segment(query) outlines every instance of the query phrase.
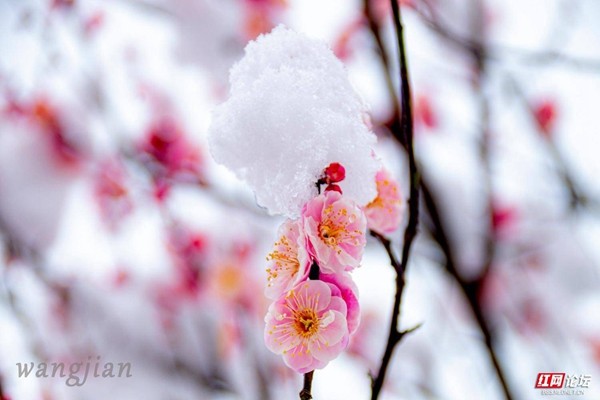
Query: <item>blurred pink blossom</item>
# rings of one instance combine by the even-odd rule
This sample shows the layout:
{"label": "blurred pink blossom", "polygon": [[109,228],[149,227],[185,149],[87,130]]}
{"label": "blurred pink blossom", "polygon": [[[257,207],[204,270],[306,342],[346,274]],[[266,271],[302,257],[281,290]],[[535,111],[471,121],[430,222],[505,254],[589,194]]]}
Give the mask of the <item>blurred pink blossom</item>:
{"label": "blurred pink blossom", "polygon": [[414,117],[415,121],[418,125],[422,126],[427,129],[431,130],[437,128],[439,123],[437,114],[433,103],[432,102],[431,96],[423,94],[416,97],[414,105]]}
{"label": "blurred pink blossom", "polygon": [[197,177],[201,176],[202,170],[202,159],[200,151],[197,147],[193,146],[185,136],[180,126],[173,120],[169,118],[164,118],[157,121],[150,127],[140,148],[151,160],[154,164],[155,172],[160,175],[168,177],[172,177],[185,174],[193,177]]}
{"label": "blurred pink blossom", "polygon": [[505,238],[514,232],[516,226],[519,220],[519,213],[515,206],[498,204],[494,202],[492,205],[492,228],[494,235],[500,238]]}
{"label": "blurred pink blossom", "polygon": [[546,138],[550,137],[553,132],[555,126],[557,115],[557,106],[555,101],[551,99],[547,99],[540,102],[535,105],[533,110],[536,121],[540,130]]}
{"label": "blurred pink blossom", "polygon": [[287,0],[246,0],[243,2],[245,7],[244,34],[246,40],[253,40],[261,34],[271,31],[281,17],[282,12],[288,7]]}
{"label": "blurred pink blossom", "polygon": [[365,207],[365,213],[369,229],[381,234],[390,233],[396,230],[401,223],[404,212],[404,202],[398,184],[391,176],[387,170],[383,169],[376,174],[377,192],[377,197]]}
{"label": "blurred pink blossom", "polygon": [[347,60],[353,56],[354,48],[352,44],[353,40],[366,24],[365,20],[362,16],[352,20],[344,27],[339,35],[336,39],[333,45],[333,50],[336,56],[342,60]]}
{"label": "blurred pink blossom", "polygon": [[120,221],[132,211],[133,207],[133,203],[125,182],[126,178],[126,173],[124,168],[118,158],[106,160],[100,163],[99,169],[94,180],[94,194],[104,221],[105,221],[111,229],[117,227]]}

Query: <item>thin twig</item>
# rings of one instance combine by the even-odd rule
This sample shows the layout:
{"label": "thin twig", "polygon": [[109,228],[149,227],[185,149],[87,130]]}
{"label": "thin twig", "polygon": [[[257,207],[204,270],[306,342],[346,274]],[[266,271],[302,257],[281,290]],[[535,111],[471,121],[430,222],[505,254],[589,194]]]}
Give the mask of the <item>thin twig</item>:
{"label": "thin twig", "polygon": [[427,210],[430,224],[427,226],[427,230],[438,245],[446,258],[445,263],[445,269],[454,280],[467,300],[468,305],[473,313],[476,322],[483,336],[485,347],[499,381],[508,400],[512,399],[506,377],[501,367],[495,350],[493,344],[494,337],[493,332],[486,318],[480,303],[479,296],[480,290],[483,283],[483,276],[473,281],[469,281],[460,274],[457,268],[456,258],[453,252],[449,237],[445,227],[445,222],[440,215],[439,210],[434,197],[427,186],[423,185],[423,192],[424,203]]}
{"label": "thin twig", "polygon": [[376,43],[376,50],[378,53],[382,62],[385,73],[384,74],[384,78],[386,82],[388,93],[392,101],[394,107],[394,111],[399,115],[400,105],[395,89],[391,73],[388,72],[393,70],[392,69],[391,63],[385,49],[385,47],[381,33],[371,6],[372,1],[368,0],[364,0],[363,7],[363,11],[367,21],[370,30]]}
{"label": "thin twig", "polygon": [[402,265],[393,252],[391,246],[391,241],[382,235],[374,231],[370,231],[370,235],[378,239],[385,249],[390,259],[390,263],[398,275],[403,275],[404,273]]}
{"label": "thin twig", "polygon": [[[494,189],[491,165],[491,152],[490,107],[490,101],[488,93],[486,91],[486,83],[488,75],[486,54],[488,50],[487,43],[482,41],[478,43],[477,47],[473,47],[470,54],[474,64],[476,74],[475,85],[476,96],[479,103],[480,147],[480,152],[479,156],[482,167],[483,179],[483,188],[485,199],[485,212],[487,217],[485,222],[484,243],[484,258],[480,272],[480,277],[486,277],[493,263],[496,251],[496,237],[494,229]],[[473,33],[478,37],[483,36],[484,32],[484,15],[483,6],[479,0],[474,6],[472,25]]]}
{"label": "thin twig", "polygon": [[516,98],[522,103],[525,110],[533,125],[538,132],[540,137],[545,137],[545,146],[555,165],[557,170],[557,176],[561,179],[569,197],[569,207],[574,210],[581,206],[585,207],[592,205],[593,207],[595,201],[588,196],[576,182],[565,160],[553,138],[548,136],[542,129],[537,121],[535,110],[529,102],[526,95],[516,79],[511,75],[507,73],[507,81]]}
{"label": "thin twig", "polygon": [[314,370],[304,374],[304,382],[303,387],[299,394],[300,398],[300,400],[312,400],[312,396],[311,392],[312,388],[312,383],[314,372]]}
{"label": "thin twig", "polygon": [[[413,147],[413,123],[409,77],[405,49],[400,9],[396,0],[391,0],[399,54],[401,91],[401,109],[399,125],[401,134],[407,149],[408,157],[410,181],[409,204],[409,220],[404,232],[404,240],[400,264],[395,259],[388,240],[379,235],[376,236],[382,243],[390,256],[390,260],[396,271],[396,290],[388,338],[386,346],[377,375],[372,379],[372,400],[377,399],[382,389],[386,374],[395,348],[406,332],[398,331],[398,323],[400,315],[400,309],[405,280],[404,276],[407,268],[412,244],[417,232],[419,209],[419,193],[420,177],[417,167]],[[382,48],[382,53],[386,51]]]}
{"label": "thin twig", "polygon": [[[446,259],[444,267],[460,288],[465,297],[483,336],[487,351],[497,376],[502,385],[506,387],[506,380],[498,362],[498,358],[493,347],[493,335],[480,306],[477,294],[480,285],[476,285],[467,281],[458,271],[458,267],[452,244],[449,239],[446,227],[446,220],[441,214],[437,203],[429,184],[421,177],[421,187],[427,216],[429,221],[428,228],[429,233],[440,248]],[[477,51],[482,58],[489,57],[489,53],[481,52],[480,47],[470,42],[466,42],[459,38],[454,38],[446,31],[437,32],[464,50]],[[390,133],[403,148],[408,152],[408,147],[396,124],[391,124]],[[370,18],[369,25],[374,36],[378,31],[376,22]],[[376,40],[379,47],[379,54],[385,54],[385,49],[381,47],[382,43]],[[385,72],[388,76],[391,72],[389,68],[385,68]],[[396,340],[396,334],[392,334],[392,341]],[[429,26],[433,29],[438,30],[439,26]],[[400,110],[396,110],[396,115],[400,115]],[[382,58],[382,64],[386,65]],[[389,91],[394,89],[390,86]],[[367,13],[367,18],[371,17]]]}
{"label": "thin twig", "polygon": [[[510,388],[494,348],[492,332],[490,325],[484,314],[479,298],[481,287],[488,275],[494,259],[496,244],[496,239],[493,229],[493,189],[490,162],[490,136],[489,121],[490,117],[489,100],[485,90],[485,84],[487,77],[487,56],[490,52],[489,45],[483,41],[476,41],[467,50],[473,61],[476,73],[476,91],[479,99],[480,107],[481,142],[480,157],[483,168],[485,189],[487,200],[487,212],[488,216],[485,243],[485,256],[478,276],[470,281],[465,279],[454,266],[454,261],[447,262],[453,266],[447,269],[459,285],[468,302],[482,333],[485,345],[506,399],[512,399]],[[476,37],[483,37],[484,21],[483,6],[481,2],[476,2],[472,24],[473,32]],[[441,222],[438,217],[437,222]]]}
{"label": "thin twig", "polygon": [[[190,364],[182,358],[177,357],[173,349],[172,358],[159,351],[154,352],[144,348],[133,348],[134,352],[139,353],[139,357],[151,357],[153,365],[160,365],[166,371],[183,376],[204,389],[214,392],[234,393],[232,386],[218,369],[216,365],[206,372]],[[54,296],[70,298],[73,294],[73,281],[69,284],[61,282],[58,278],[48,274],[43,256],[38,250],[18,238],[6,223],[0,218],[0,240],[11,244],[16,252],[10,256],[26,261],[29,269],[42,285]],[[10,290],[8,294],[8,304],[15,316],[22,325],[24,331],[30,333],[30,347],[38,359],[44,361],[48,361],[47,352],[37,340],[33,332],[30,319],[18,307],[14,293]],[[120,333],[114,337],[121,336],[131,349],[131,344],[136,342],[129,334],[123,325],[115,322],[111,327],[111,331]],[[103,312],[101,304],[95,304],[89,308],[98,313]],[[107,315],[99,314],[98,320],[107,320]],[[85,295],[86,291],[77,291],[78,296]],[[84,299],[78,298],[76,303],[81,304]],[[93,300],[92,296],[87,297]],[[4,400],[1,396],[0,400]]]}
{"label": "thin twig", "polygon": [[405,335],[413,332],[420,327],[420,324],[414,327],[404,331],[398,331],[397,327],[400,315],[400,309],[403,290],[405,286],[404,271],[403,267],[394,254],[389,239],[371,230],[371,235],[381,242],[389,257],[391,263],[396,273],[396,294],[394,300],[390,325],[390,331],[388,339],[377,377],[372,377],[372,399],[376,399],[382,387],[385,376],[385,372],[390,362],[395,347]]}
{"label": "thin twig", "polygon": [[[524,64],[541,66],[545,65],[556,64],[575,69],[582,72],[587,72],[596,73],[600,72],[600,59],[596,59],[582,58],[555,51],[535,50],[529,50],[507,45],[497,44],[487,46],[488,50],[485,55],[486,59],[500,62],[504,62],[509,57],[514,57],[516,61]],[[440,37],[456,47],[470,53],[476,48],[480,48],[482,43],[479,39],[475,39],[463,37],[453,31],[447,26],[441,22],[435,12],[434,8],[427,1],[423,1],[418,4],[425,6],[426,10],[421,7],[415,7],[416,13],[429,28]]]}
{"label": "thin twig", "polygon": [[0,400],[3,400],[8,399],[8,398],[4,391],[3,386],[3,381],[2,383],[3,378],[0,374]]}

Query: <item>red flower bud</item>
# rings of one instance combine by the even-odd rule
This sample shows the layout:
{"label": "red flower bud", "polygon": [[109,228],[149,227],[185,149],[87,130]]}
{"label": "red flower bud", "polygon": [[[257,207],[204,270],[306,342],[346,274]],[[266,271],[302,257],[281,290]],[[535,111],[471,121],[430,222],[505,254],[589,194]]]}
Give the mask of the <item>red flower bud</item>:
{"label": "red flower bud", "polygon": [[337,163],[331,163],[325,170],[325,175],[329,183],[335,183],[340,182],[345,179],[345,168],[341,164]]}
{"label": "red flower bud", "polygon": [[341,187],[335,184],[330,184],[326,187],[325,191],[336,191],[341,194],[342,194],[342,192]]}

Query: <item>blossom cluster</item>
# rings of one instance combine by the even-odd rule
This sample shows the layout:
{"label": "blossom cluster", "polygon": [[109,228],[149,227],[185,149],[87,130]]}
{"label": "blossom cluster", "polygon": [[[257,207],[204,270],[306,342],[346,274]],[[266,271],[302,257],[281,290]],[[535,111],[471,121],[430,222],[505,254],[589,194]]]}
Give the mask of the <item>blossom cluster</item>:
{"label": "blossom cluster", "polygon": [[345,349],[358,326],[360,315],[357,288],[349,273],[361,264],[368,229],[383,234],[393,232],[400,223],[403,205],[398,187],[386,171],[381,170],[380,160],[375,156],[376,137],[368,122],[366,105],[354,90],[343,65],[325,43],[308,38],[282,26],[246,45],[244,57],[232,67],[230,74],[230,97],[214,110],[207,138],[213,158],[247,183],[254,192],[258,204],[271,214],[280,214],[289,218],[280,227],[277,241],[268,257],[268,282],[265,294],[272,302],[265,318],[265,343],[270,350],[283,356],[284,362],[295,371],[305,373],[323,367]]}
{"label": "blossom cluster", "polygon": [[364,208],[345,197],[338,183],[345,179],[345,168],[338,163],[332,163],[325,171],[317,186],[326,185],[325,190],[305,204],[298,219],[285,221],[280,227],[277,241],[268,257],[268,283],[264,293],[273,301],[265,318],[265,343],[270,350],[283,356],[285,364],[301,374],[323,367],[342,352],[348,345],[350,336],[358,329],[360,315],[357,288],[349,273],[360,265],[366,241],[366,233],[369,228],[381,233],[396,230],[401,219],[402,203],[397,185],[384,170],[377,174],[378,196]]}

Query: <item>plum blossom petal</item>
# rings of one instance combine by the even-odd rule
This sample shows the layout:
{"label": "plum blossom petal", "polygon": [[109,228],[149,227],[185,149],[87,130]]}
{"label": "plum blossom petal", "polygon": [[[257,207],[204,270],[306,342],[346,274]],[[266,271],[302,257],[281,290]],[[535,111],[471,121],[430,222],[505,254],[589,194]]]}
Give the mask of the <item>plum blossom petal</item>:
{"label": "plum blossom petal", "polygon": [[306,345],[301,345],[294,348],[290,351],[283,354],[283,359],[286,365],[299,373],[304,373],[309,372],[315,369],[320,369],[324,367],[327,363],[320,360],[312,356],[310,351]]}
{"label": "plum blossom petal", "polygon": [[309,244],[309,250],[323,272],[327,273],[342,272],[346,270],[352,270],[360,264],[366,240],[366,218],[361,209],[353,202],[343,197],[340,193],[333,191],[327,191],[307,203],[303,209],[302,216],[303,223]]}
{"label": "plum blossom petal", "polygon": [[274,300],[276,299],[302,281],[307,279],[310,267],[310,262],[306,248],[305,237],[301,229],[300,221],[288,220],[281,225],[279,230],[278,239],[275,243],[273,251],[268,255],[267,259],[269,262],[267,270],[268,278],[267,286],[265,289],[265,296]]}
{"label": "plum blossom petal", "polygon": [[399,226],[402,221],[405,206],[403,200],[398,184],[391,176],[387,170],[382,169],[376,174],[377,197],[366,206],[364,210],[367,220],[368,228],[378,233],[383,234],[394,232]]}
{"label": "plum blossom petal", "polygon": [[323,368],[329,361],[337,356],[347,345],[349,339],[348,326],[345,315],[338,310],[343,308],[338,297],[331,297],[331,284],[326,283],[319,280],[308,280],[301,283],[296,287],[288,292],[271,305],[265,319],[266,324],[264,337],[267,347],[276,354],[282,354],[285,362],[288,366],[298,372],[303,373],[318,368]]}
{"label": "plum blossom petal", "polygon": [[346,348],[348,341],[343,338],[348,338],[348,334],[346,324],[342,315],[336,311],[329,311],[334,315],[328,329],[321,334],[318,340],[310,342],[308,350],[316,358],[324,362],[329,362],[338,356],[342,350]]}
{"label": "plum blossom petal", "polygon": [[346,303],[341,297],[333,296],[331,299],[330,306],[330,310],[339,312],[340,313],[346,317],[348,309]]}
{"label": "plum blossom petal", "polygon": [[301,342],[300,336],[295,335],[290,335],[288,329],[275,328],[283,326],[287,327],[291,326],[293,322],[291,315],[287,314],[284,304],[277,302],[271,305],[265,319],[266,327],[269,329],[265,329],[265,342],[268,349],[277,354],[280,354],[289,349],[298,346]]}
{"label": "plum blossom petal", "polygon": [[358,299],[358,288],[348,273],[342,273],[338,274],[321,274],[320,279],[335,287],[331,292],[343,300],[346,306],[347,311],[345,316],[348,324],[349,333],[352,334],[357,330],[360,322],[360,307]]}

